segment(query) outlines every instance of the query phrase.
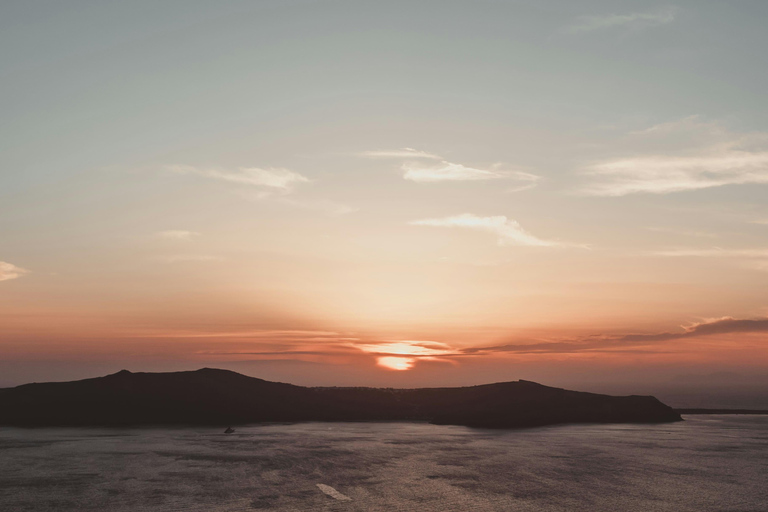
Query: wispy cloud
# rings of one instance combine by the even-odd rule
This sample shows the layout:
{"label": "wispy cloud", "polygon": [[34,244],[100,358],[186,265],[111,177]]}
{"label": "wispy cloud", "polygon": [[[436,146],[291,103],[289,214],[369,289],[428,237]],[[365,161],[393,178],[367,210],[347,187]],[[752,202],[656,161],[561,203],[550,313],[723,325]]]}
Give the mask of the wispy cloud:
{"label": "wispy cloud", "polygon": [[507,193],[513,193],[520,192],[531,189],[535,187],[536,187],[537,183],[533,182],[530,183],[512,187],[505,189],[506,194]]}
{"label": "wispy cloud", "polygon": [[175,240],[191,240],[201,234],[198,232],[183,230],[166,230],[156,233],[157,237],[166,239]]}
{"label": "wispy cloud", "polygon": [[469,167],[460,164],[443,161],[436,165],[430,165],[418,162],[407,162],[402,165],[404,179],[416,182],[424,183],[448,181],[471,181],[501,179],[511,179],[526,182],[526,188],[531,188],[540,177],[521,171],[502,171],[494,169],[481,169]]}
{"label": "wispy cloud", "polygon": [[676,7],[668,6],[654,11],[644,12],[636,12],[624,14],[609,14],[580,16],[575,21],[566,31],[573,34],[618,28],[625,28],[634,30],[659,26],[667,24],[674,21],[678,11]]}
{"label": "wispy cloud", "polygon": [[402,149],[390,150],[378,150],[362,152],[358,155],[369,158],[395,158],[397,159],[412,158],[442,160],[441,156],[432,153],[410,148],[400,148]]}
{"label": "wispy cloud", "polygon": [[419,226],[424,226],[472,229],[492,233],[498,237],[498,244],[502,246],[554,246],[563,245],[557,242],[541,239],[527,232],[515,221],[504,216],[497,216],[483,217],[466,213],[461,215],[439,218],[427,219],[412,221],[408,224]]}
{"label": "wispy cloud", "polygon": [[704,189],[728,185],[768,183],[768,135],[763,133],[732,134],[713,123],[699,122],[695,116],[676,122],[662,124],[630,135],[630,144],[637,144],[643,154],[610,159],[590,164],[582,169],[583,173],[592,177],[595,181],[581,190],[584,194],[600,196],[622,196],[639,193],[663,194]]}
{"label": "wispy cloud", "polygon": [[501,170],[499,163],[488,169],[482,169],[466,166],[462,164],[450,162],[439,155],[411,148],[403,148],[396,150],[383,150],[363,152],[359,155],[371,158],[392,158],[406,160],[401,167],[404,179],[420,183],[426,183],[460,181],[476,181],[502,179],[516,180],[523,183],[523,185],[509,189],[509,192],[526,190],[535,186],[540,177],[534,174],[518,170]]}
{"label": "wispy cloud", "polygon": [[277,193],[285,194],[291,192],[297,184],[311,181],[304,176],[288,169],[280,168],[239,168],[235,170],[203,168],[179,165],[166,167],[170,171],[182,174],[191,174],[224,181],[257,187],[261,189],[261,195],[265,197]]}
{"label": "wispy cloud", "polygon": [[621,196],[637,193],[667,194],[677,192],[740,184],[768,184],[768,152],[754,152],[727,150],[714,154],[684,157],[674,156],[647,156],[619,159],[593,165],[588,168],[589,174],[605,179],[605,182],[595,184],[584,190],[589,194],[601,196]]}
{"label": "wispy cloud", "polygon": [[7,262],[0,261],[0,281],[12,280],[23,276],[29,273],[30,271]]}

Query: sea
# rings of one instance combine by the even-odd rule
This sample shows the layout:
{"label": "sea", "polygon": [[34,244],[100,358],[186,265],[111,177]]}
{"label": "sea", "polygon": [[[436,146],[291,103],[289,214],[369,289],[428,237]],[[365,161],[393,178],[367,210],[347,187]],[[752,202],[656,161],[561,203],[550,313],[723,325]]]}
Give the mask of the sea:
{"label": "sea", "polygon": [[236,426],[234,433],[224,435],[222,428],[0,428],[0,511],[203,511],[210,512],[267,510],[284,511],[542,511],[637,512],[768,511],[768,416],[730,415],[689,415],[684,422],[656,425],[571,425],[519,430],[489,430],[415,423],[309,423]]}

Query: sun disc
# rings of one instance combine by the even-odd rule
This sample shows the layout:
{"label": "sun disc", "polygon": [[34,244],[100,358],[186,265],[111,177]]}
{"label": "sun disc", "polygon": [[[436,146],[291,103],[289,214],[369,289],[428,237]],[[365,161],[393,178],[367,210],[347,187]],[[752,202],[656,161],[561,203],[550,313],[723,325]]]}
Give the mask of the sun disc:
{"label": "sun disc", "polygon": [[389,356],[385,357],[381,357],[377,358],[377,364],[385,368],[392,370],[402,371],[411,369],[415,362],[415,358],[397,357],[392,357]]}

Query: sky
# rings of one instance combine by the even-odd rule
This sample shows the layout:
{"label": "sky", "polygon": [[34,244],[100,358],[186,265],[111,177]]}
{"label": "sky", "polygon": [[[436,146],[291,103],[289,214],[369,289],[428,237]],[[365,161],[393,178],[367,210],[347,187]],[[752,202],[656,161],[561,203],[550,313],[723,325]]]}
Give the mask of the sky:
{"label": "sky", "polygon": [[308,385],[443,386],[523,379],[570,387],[641,391],[653,385],[701,382],[761,386],[768,398],[768,132],[767,2],[761,1],[386,1],[139,1],[3,2],[0,6],[0,132],[0,385],[91,377],[120,370],[155,372],[221,366],[259,377]]}

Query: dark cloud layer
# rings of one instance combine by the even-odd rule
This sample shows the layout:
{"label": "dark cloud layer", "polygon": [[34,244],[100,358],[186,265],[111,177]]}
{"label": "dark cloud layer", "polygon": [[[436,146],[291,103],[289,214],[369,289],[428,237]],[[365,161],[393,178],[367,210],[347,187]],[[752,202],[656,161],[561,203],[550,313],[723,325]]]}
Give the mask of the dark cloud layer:
{"label": "dark cloud layer", "polygon": [[696,324],[688,328],[683,333],[663,333],[644,335],[628,335],[620,337],[620,341],[664,341],[719,334],[762,332],[768,332],[768,318],[756,319],[735,319],[731,317],[725,317],[717,320]]}
{"label": "dark cloud layer", "polygon": [[599,335],[586,338],[548,342],[521,344],[508,344],[495,346],[470,348],[462,350],[460,355],[478,355],[503,352],[525,354],[571,353],[587,351],[613,351],[660,342],[722,334],[768,332],[768,318],[750,319],[736,319],[729,316],[712,321],[699,323],[689,327],[682,332],[667,332],[648,334],[630,334],[617,336]]}

